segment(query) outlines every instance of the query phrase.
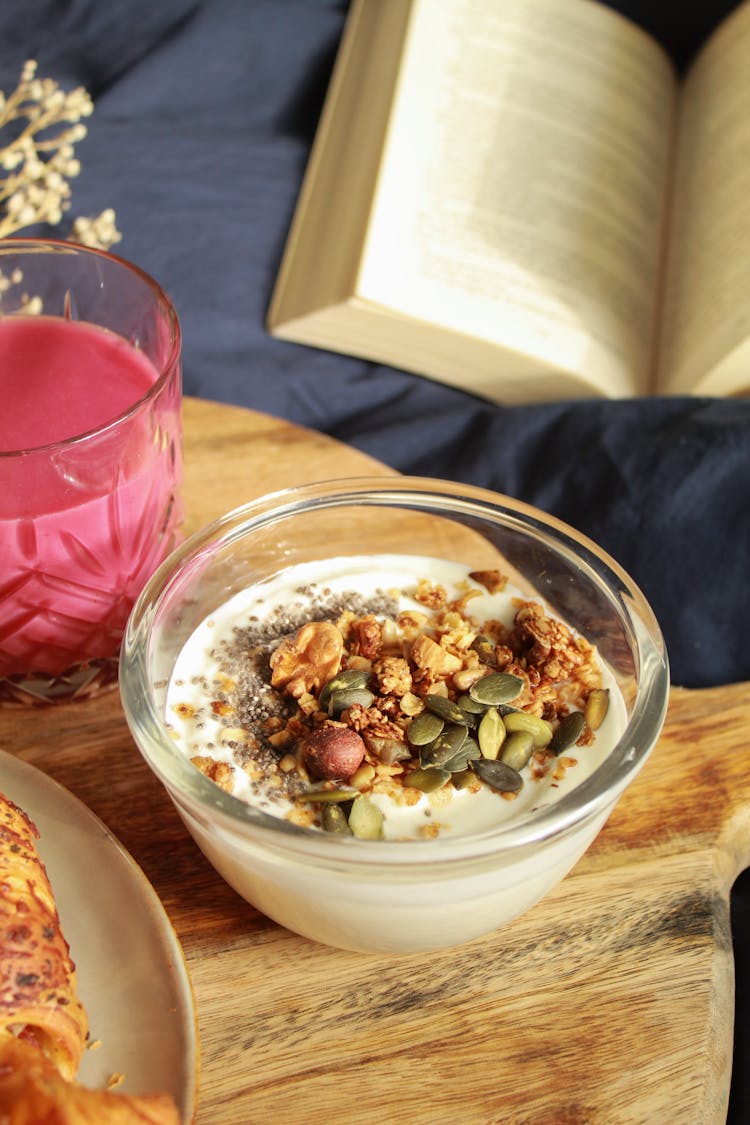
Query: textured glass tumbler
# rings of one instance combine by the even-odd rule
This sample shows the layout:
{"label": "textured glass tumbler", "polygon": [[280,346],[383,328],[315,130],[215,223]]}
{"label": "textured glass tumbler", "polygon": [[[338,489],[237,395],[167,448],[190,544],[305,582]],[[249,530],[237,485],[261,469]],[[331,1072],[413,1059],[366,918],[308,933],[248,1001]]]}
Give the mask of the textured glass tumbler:
{"label": "textured glass tumbler", "polygon": [[[180,332],[176,311],[160,287],[138,268],[112,255],[61,241],[0,240],[0,411],[0,518],[0,703],[4,705],[44,704],[85,696],[115,683],[120,640],[130,610],[145,581],[176,544],[182,517],[179,491],[182,478]],[[62,372],[75,390],[64,392]]]}

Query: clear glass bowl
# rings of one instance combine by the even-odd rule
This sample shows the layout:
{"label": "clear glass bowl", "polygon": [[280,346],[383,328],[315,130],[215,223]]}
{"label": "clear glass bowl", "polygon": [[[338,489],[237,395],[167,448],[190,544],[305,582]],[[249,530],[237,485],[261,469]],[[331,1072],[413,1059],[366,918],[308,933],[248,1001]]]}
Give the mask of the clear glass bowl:
{"label": "clear glass bowl", "polygon": [[[285,927],[328,945],[369,952],[415,952],[455,945],[489,932],[531,907],[567,874],[599,831],[620,795],[640,770],[657,741],[665,717],[669,688],[668,663],[660,630],[643,595],[619,566],[591,541],[540,511],[486,490],[432,479],[384,477],[323,482],[272,494],[233,511],[192,536],[160,566],[138,599],[127,626],[120,660],[120,689],[126,717],[144,760],[164,784],[192,836],[219,873],[248,901]],[[346,556],[383,553],[418,554],[467,563],[474,569],[500,566],[515,584],[595,645],[614,675],[624,700],[623,731],[603,763],[555,802],[481,832],[422,840],[370,841],[297,827],[227,794],[195,768],[176,747],[165,723],[166,688],[178,653],[197,625],[235,593],[299,562]]]}

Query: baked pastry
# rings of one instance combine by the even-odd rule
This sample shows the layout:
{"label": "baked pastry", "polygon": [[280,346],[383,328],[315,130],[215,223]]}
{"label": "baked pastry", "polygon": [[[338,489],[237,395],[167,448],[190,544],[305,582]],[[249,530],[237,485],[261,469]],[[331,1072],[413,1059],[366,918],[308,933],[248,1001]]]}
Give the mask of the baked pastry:
{"label": "baked pastry", "polygon": [[64,1079],[50,1060],[33,1044],[7,1034],[0,1036],[0,1121],[5,1125],[132,1125],[181,1125],[178,1112],[171,1097],[165,1094],[137,1096],[106,1090],[93,1090]]}
{"label": "baked pastry", "polygon": [[87,1040],[88,1022],[85,1010],[77,996],[75,966],[61,929],[59,916],[46,870],[36,848],[37,829],[26,813],[0,793],[0,1034],[8,1032],[35,1045],[65,1078],[72,1079],[76,1075]]}

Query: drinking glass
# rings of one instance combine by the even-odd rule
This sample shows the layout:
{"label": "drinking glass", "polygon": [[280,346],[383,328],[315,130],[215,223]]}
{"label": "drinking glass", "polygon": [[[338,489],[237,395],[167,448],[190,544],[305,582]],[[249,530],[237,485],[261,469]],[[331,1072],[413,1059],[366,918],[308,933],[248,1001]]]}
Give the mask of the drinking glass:
{"label": "drinking glass", "polygon": [[118,651],[128,614],[143,584],[177,542],[182,516],[179,491],[182,477],[180,327],[173,305],[157,283],[137,267],[111,254],[66,242],[32,239],[0,239],[0,705],[44,704],[87,696],[116,682]]}

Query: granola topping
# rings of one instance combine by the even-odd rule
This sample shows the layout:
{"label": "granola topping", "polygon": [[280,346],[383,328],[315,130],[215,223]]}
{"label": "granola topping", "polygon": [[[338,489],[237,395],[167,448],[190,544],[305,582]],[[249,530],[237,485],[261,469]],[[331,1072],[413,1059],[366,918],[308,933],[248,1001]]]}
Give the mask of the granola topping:
{"label": "granola topping", "polygon": [[370,839],[416,839],[481,830],[555,799],[599,764],[623,727],[625,710],[611,675],[591,645],[536,600],[524,598],[501,573],[417,556],[361,556],[298,566],[232,598],[195,631],[180,655],[168,691],[167,717],[173,737],[195,766],[223,790],[300,826]]}

